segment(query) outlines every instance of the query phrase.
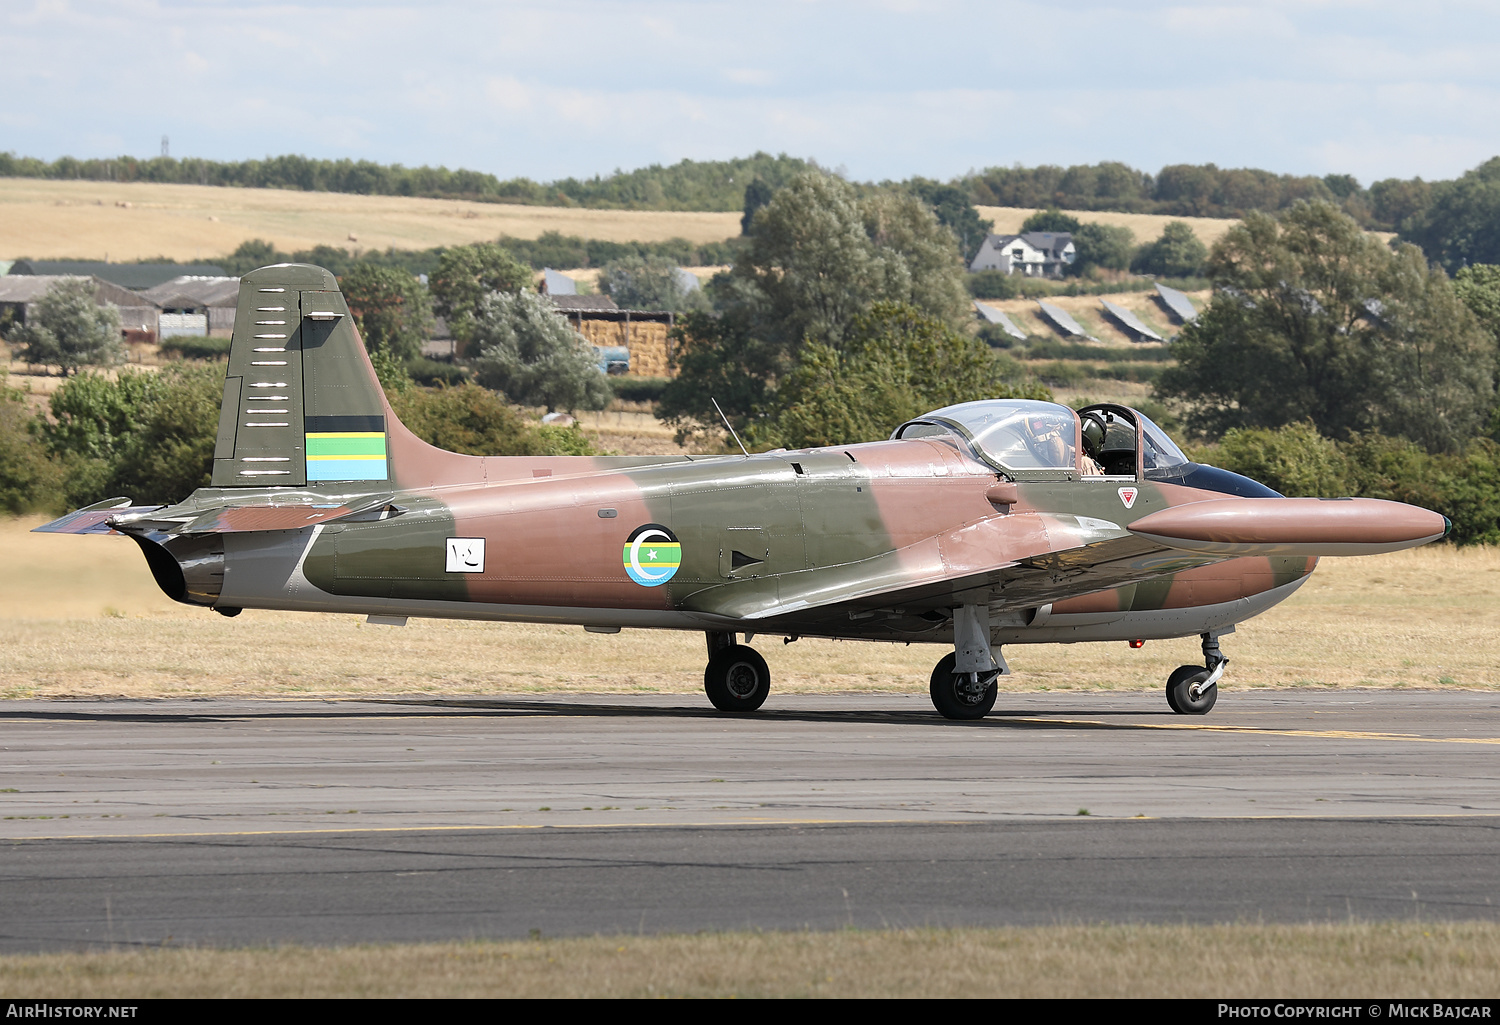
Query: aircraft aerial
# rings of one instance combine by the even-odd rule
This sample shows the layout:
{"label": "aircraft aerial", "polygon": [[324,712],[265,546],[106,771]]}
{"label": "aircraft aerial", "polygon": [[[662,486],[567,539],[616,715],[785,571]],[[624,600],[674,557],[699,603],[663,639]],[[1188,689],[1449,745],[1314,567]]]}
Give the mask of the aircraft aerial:
{"label": "aircraft aerial", "polygon": [[234,616],[245,608],[362,614],[391,624],[415,617],[572,624],[600,634],[633,628],[695,630],[706,635],[705,692],[725,712],[755,711],[771,690],[768,664],[748,643],[756,636],[841,638],[945,645],[929,681],[933,704],[948,719],[980,719],[994,706],[1005,644],[1201,637],[1204,665],[1183,665],[1166,680],[1166,701],[1179,714],[1204,714],[1214,705],[1227,662],[1218,639],[1295,592],[1322,557],[1390,552],[1442,538],[1451,526],[1442,515],[1404,504],[1365,499],[1286,498],[1246,477],[1190,461],[1163,431],[1138,410],[1106,403],[1081,409],[1031,400],[979,400],[936,410],[898,427],[888,441],[746,455],[631,457],[479,457],[434,449],[404,427],[390,409],[334,276],[317,266],[290,264],[261,268],[242,278],[210,483],[173,506],[134,506],[127,498],[101,502],[36,529],[55,533],[122,533],[138,543],[159,586],[174,600]]}

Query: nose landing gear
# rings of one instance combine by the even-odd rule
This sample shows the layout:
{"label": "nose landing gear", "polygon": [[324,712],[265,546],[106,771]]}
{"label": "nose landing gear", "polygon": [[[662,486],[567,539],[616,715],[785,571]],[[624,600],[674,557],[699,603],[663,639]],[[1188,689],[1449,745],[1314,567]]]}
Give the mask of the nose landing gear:
{"label": "nose landing gear", "polygon": [[1211,710],[1217,699],[1217,685],[1224,672],[1228,659],[1223,655],[1217,638],[1230,630],[1201,634],[1205,667],[1185,665],[1173,671],[1166,684],[1166,699],[1173,712],[1180,714],[1202,715]]}

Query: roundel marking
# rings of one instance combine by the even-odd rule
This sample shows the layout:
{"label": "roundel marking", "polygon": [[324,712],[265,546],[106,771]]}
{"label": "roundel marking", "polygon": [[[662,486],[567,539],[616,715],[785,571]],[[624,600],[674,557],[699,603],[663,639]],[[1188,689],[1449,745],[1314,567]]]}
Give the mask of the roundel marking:
{"label": "roundel marking", "polygon": [[623,567],[633,581],[643,586],[652,587],[666,583],[677,573],[681,563],[681,544],[676,535],[665,525],[650,523],[636,528],[629,536],[623,548]]}

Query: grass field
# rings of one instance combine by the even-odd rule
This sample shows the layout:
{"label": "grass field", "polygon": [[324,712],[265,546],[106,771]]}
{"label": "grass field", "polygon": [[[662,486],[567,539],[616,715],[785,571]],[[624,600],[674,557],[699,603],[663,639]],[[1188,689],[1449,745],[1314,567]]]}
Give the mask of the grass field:
{"label": "grass field", "polygon": [[[701,689],[703,641],[696,633],[628,630],[616,635],[587,634],[580,628],[413,619],[404,627],[370,626],[358,616],[247,611],[234,619],[169,602],[155,587],[136,548],[123,537],[28,534],[32,520],[0,523],[6,571],[0,581],[0,696],[11,698],[86,696],[276,696],[471,695],[545,691],[695,693]],[[1232,663],[1223,689],[1282,687],[1500,688],[1500,550],[1436,546],[1385,556],[1325,561],[1300,592],[1223,641]],[[934,646],[803,640],[784,647],[777,636],[755,642],[771,663],[774,693],[924,693],[932,665],[943,652]],[[1138,651],[1119,644],[1013,646],[1006,651],[1016,675],[1001,681],[1005,690],[1157,690],[1176,665],[1201,661],[1196,638],[1151,642]]]}
{"label": "grass field", "polygon": [[0,995],[25,998],[342,997],[803,997],[1337,998],[1493,998],[1500,985],[1500,925],[1485,923],[1406,922],[1291,925],[1061,925],[1042,928],[723,933],[322,948],[289,946],[255,950],[134,949],[112,952],[0,957]]}
{"label": "grass field", "polygon": [[658,241],[681,236],[695,243],[715,242],[740,233],[740,213],[588,210],[398,197],[143,183],[132,184],[0,178],[0,260],[20,257],[131,260],[161,256],[180,261],[205,260],[231,252],[243,241],[260,237],[289,252],[324,244],[351,249],[416,249],[494,240],[504,234],[530,240],[549,230],[610,241]]}
{"label": "grass field", "polygon": [[[1133,233],[1137,244],[1153,241],[1160,236],[1165,225],[1171,221],[1182,221],[1190,225],[1197,236],[1204,244],[1210,246],[1239,221],[1228,219],[1193,217],[1176,217],[1165,215],[1086,211],[1064,211],[1081,222],[1128,227]],[[1019,232],[1024,221],[1037,211],[1029,208],[979,206],[980,218],[994,221],[994,232],[998,234],[1013,234]]]}
{"label": "grass field", "polygon": [[[204,260],[233,251],[242,241],[260,237],[288,252],[323,244],[351,249],[422,248],[493,240],[503,234],[530,239],[550,230],[610,241],[657,241],[680,236],[696,243],[719,241],[740,233],[740,213],[629,211],[542,207],[432,199],[204,186],[0,178],[0,260],[20,257],[131,260],[161,256],[177,260]],[[1081,221],[1129,226],[1140,243],[1156,239],[1167,220],[1186,220],[1208,245],[1236,222],[1226,220],[1099,212],[1071,211]],[[1033,209],[981,206],[981,217],[993,219],[998,233],[1016,232]]]}

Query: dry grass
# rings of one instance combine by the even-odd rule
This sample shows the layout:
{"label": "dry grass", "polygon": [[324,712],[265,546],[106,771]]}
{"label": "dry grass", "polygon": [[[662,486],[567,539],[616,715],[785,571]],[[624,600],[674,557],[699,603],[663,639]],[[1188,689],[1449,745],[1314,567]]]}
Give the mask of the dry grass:
{"label": "dry grass", "polygon": [[1500,985],[1500,926],[1490,922],[1377,924],[1164,926],[1116,925],[989,929],[722,933],[320,948],[289,946],[255,950],[154,949],[0,957],[0,993],[12,998],[363,997],[865,997],[1280,998],[1492,998]]}
{"label": "dry grass", "polygon": [[611,241],[657,241],[681,236],[695,243],[716,242],[739,233],[740,213],[585,210],[414,198],[145,183],[111,183],[0,178],[0,260],[21,257],[129,260],[162,256],[177,260],[204,260],[233,251],[243,241],[260,237],[289,252],[321,245],[382,250],[388,247],[415,249],[493,240],[503,234],[530,239],[550,230]]}
{"label": "dry grass", "polygon": [[[171,603],[157,591],[135,546],[120,537],[28,534],[34,520],[0,523],[7,572],[0,576],[0,696],[13,698],[79,696],[317,696],[399,694],[483,694],[545,691],[695,693],[701,688],[702,638],[694,633],[634,630],[615,635],[589,635],[579,628],[414,619],[404,628],[369,626],[358,616],[247,611],[233,620]],[[1226,683],[1231,688],[1301,687],[1500,688],[1500,550],[1430,547],[1386,556],[1326,561],[1289,601],[1240,627],[1224,644],[1233,661]],[[755,642],[769,658],[778,692],[923,692],[938,648],[806,639],[785,647],[773,636]],[[1008,648],[1015,675],[1002,681],[1006,690],[1155,689],[1176,665],[1201,661],[1196,639],[1151,642],[1138,651],[1121,644],[1041,645]]]}
{"label": "dry grass", "polygon": [[[1190,217],[1176,217],[1164,215],[1072,210],[1064,212],[1082,222],[1128,227],[1134,234],[1137,244],[1153,241],[1160,236],[1165,225],[1171,221],[1181,221],[1190,225],[1199,239],[1209,247],[1239,221],[1233,219]],[[1034,208],[979,206],[978,210],[981,218],[994,221],[994,232],[1001,234],[1017,234],[1025,220],[1037,212]]]}

